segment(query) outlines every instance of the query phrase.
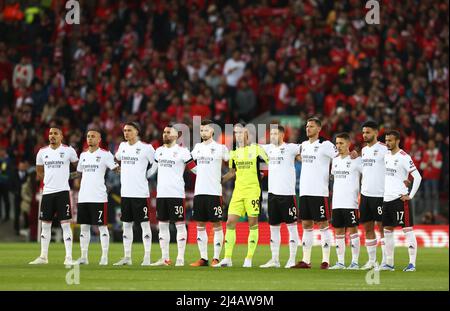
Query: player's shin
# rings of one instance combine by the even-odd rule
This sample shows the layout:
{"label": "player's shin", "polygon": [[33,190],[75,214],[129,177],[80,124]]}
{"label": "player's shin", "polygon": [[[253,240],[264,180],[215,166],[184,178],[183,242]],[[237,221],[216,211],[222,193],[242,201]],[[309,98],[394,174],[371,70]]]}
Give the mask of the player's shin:
{"label": "player's shin", "polygon": [[359,260],[360,248],[360,238],[358,233],[355,233],[350,235],[351,243],[352,259],[352,263],[354,263],[358,264]]}
{"label": "player's shin", "polygon": [[303,235],[302,240],[303,238],[302,247],[303,255],[303,259],[302,261],[308,264],[312,263],[311,262],[311,253],[313,242],[313,229],[304,229],[303,231]]}
{"label": "player's shin", "polygon": [[236,229],[234,228],[228,228],[226,229],[225,240],[225,258],[232,258],[233,249],[236,241]]}
{"label": "player's shin", "polygon": [[80,242],[81,254],[81,258],[86,259],[87,259],[88,255],[88,250],[91,236],[91,232],[90,225],[85,224],[81,224],[80,227]]}
{"label": "player's shin", "polygon": [[252,259],[258,243],[259,234],[258,225],[253,225],[255,226],[250,227],[248,239],[248,249],[246,258],[248,259]]}
{"label": "player's shin", "polygon": [[394,266],[394,255],[395,245],[394,236],[394,232],[390,230],[384,229],[385,248],[386,258],[386,264],[390,266]]}
{"label": "player's shin", "polygon": [[109,245],[110,237],[109,232],[107,226],[99,226],[100,238],[101,245],[102,251],[102,258],[106,258],[108,257]]}
{"label": "player's shin", "polygon": [[63,232],[63,236],[66,254],[66,258],[72,258],[72,246],[73,240],[72,231],[70,226],[70,222],[65,222],[60,224]]}
{"label": "player's shin", "polygon": [[142,234],[142,239],[144,247],[144,258],[146,258],[150,259],[151,249],[152,238],[152,234],[150,224],[148,221],[144,221],[146,222],[141,222]]}
{"label": "player's shin", "polygon": [[187,232],[185,223],[181,223],[177,223],[176,225],[177,233],[177,242],[178,252],[177,259],[183,260],[184,262],[184,257],[185,253],[187,238]]}
{"label": "player's shin", "polygon": [[280,233],[280,225],[272,226],[271,224],[270,229],[270,235],[271,233],[270,240],[270,247],[272,255],[272,260],[276,262],[279,262],[279,254],[281,238]]}
{"label": "player's shin", "polygon": [[44,258],[48,258],[48,251],[51,238],[51,231],[52,223],[44,222],[42,222],[41,227],[41,253],[40,257]]}
{"label": "player's shin", "polygon": [[336,252],[338,260],[338,263],[345,265],[345,251],[346,247],[345,240],[345,234],[341,235],[336,235]]}
{"label": "player's shin", "polygon": [[329,263],[330,253],[331,237],[331,233],[328,226],[320,230],[321,235],[322,255],[322,262],[324,262]]}
{"label": "player's shin", "polygon": [[367,250],[369,261],[371,263],[375,263],[376,261],[376,254],[377,240],[375,239],[367,239],[365,243]]}
{"label": "player's shin", "polygon": [[403,230],[406,237],[407,247],[408,245],[409,262],[415,266],[417,253],[417,240],[414,232],[412,227],[408,227],[410,228],[404,228]]}
{"label": "player's shin", "polygon": [[168,222],[159,222],[159,241],[162,254],[162,259],[166,260],[170,259],[169,254],[170,237],[169,224]]}
{"label": "player's shin", "polygon": [[132,247],[133,239],[133,223],[131,222],[123,222],[123,239],[124,253],[124,257],[129,258],[131,258]]}
{"label": "player's shin", "polygon": [[208,260],[208,251],[207,253],[208,238],[207,234],[206,229],[205,227],[197,227],[197,242],[200,253],[201,258],[205,260]]}
{"label": "player's shin", "polygon": [[299,239],[298,228],[296,221],[295,223],[289,224],[287,226],[289,234],[289,248],[290,252],[289,261],[295,262],[295,260],[299,243]]}
{"label": "player's shin", "polygon": [[214,259],[219,259],[222,248],[224,236],[223,232],[222,227],[216,227],[218,228],[214,228]]}

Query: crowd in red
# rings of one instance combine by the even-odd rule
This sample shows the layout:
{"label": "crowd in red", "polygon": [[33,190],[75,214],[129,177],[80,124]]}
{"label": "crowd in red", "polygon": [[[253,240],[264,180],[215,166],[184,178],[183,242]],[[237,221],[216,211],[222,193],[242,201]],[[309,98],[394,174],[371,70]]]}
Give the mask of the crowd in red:
{"label": "crowd in red", "polygon": [[[447,197],[448,175],[449,40],[448,15],[448,1],[380,0],[381,25],[370,25],[365,22],[364,2],[357,0],[333,1],[289,0],[253,0],[217,1],[200,0],[172,1],[115,0],[79,1],[82,10],[80,25],[69,25],[64,21],[66,12],[64,0],[20,1],[0,0],[0,147],[6,149],[13,166],[25,161],[33,163],[37,150],[46,144],[47,130],[55,119],[62,120],[67,143],[80,151],[83,147],[85,129],[96,124],[105,130],[104,143],[113,151],[122,140],[121,125],[127,121],[139,121],[143,128],[142,139],[158,147],[162,130],[170,121],[191,124],[193,115],[211,119],[221,125],[242,120],[247,121],[266,111],[279,115],[297,115],[303,120],[312,115],[321,116],[324,125],[323,136],[331,138],[335,132],[351,131],[357,148],[363,144],[359,126],[368,119],[375,119],[383,127],[401,130],[404,150],[412,155],[424,177],[424,190]],[[295,135],[290,140],[304,140],[304,130]]]}

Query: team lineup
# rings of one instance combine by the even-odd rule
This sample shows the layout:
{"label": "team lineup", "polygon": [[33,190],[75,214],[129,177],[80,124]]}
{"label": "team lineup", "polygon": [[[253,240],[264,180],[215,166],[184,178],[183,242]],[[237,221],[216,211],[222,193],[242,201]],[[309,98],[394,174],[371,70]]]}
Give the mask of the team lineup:
{"label": "team lineup", "polygon": [[[123,128],[124,139],[114,155],[109,151],[100,148],[101,136],[100,129],[89,129],[86,135],[87,149],[78,156],[73,148],[62,144],[63,136],[61,128],[53,127],[49,130],[49,145],[39,150],[36,157],[36,171],[44,186],[40,209],[41,231],[40,235],[41,255],[29,264],[47,264],[52,222],[55,216],[61,225],[66,254],[64,265],[89,264],[88,253],[92,225],[98,226],[102,253],[99,265],[108,265],[109,233],[107,226],[107,192],[104,175],[108,169],[120,174],[121,190],[121,219],[123,226],[123,257],[113,265],[132,265],[133,222],[141,225],[144,250],[142,266],[173,266],[169,252],[170,238],[169,224],[174,222],[176,229],[177,255],[174,265],[183,267],[187,240],[184,173],[186,169],[196,176],[193,206],[193,218],[197,226],[197,241],[200,258],[189,266],[233,267],[233,249],[236,242],[236,224],[246,215],[249,229],[247,254],[242,267],[252,268],[252,259],[258,244],[258,219],[261,208],[260,163],[266,163],[268,168],[268,214],[271,258],[259,268],[280,268],[281,223],[286,223],[289,236],[289,257],[284,268],[310,269],[314,225],[319,226],[322,252],[321,269],[379,270],[394,271],[395,227],[402,227],[408,248],[409,263],[402,271],[411,272],[416,271],[417,242],[413,228],[414,222],[409,203],[416,193],[422,179],[410,156],[400,149],[400,133],[392,129],[384,133],[385,144],[378,141],[378,125],[370,120],[360,126],[365,144],[360,155],[355,151],[350,152],[351,140],[349,133],[336,133],[334,143],[319,136],[322,124],[318,118],[309,118],[306,124],[307,140],[300,144],[286,143],[283,125],[270,125],[270,144],[255,144],[250,142],[248,129],[239,123],[233,127],[236,149],[229,151],[226,146],[215,141],[212,121],[203,120],[200,127],[202,142],[195,145],[192,151],[177,144],[178,130],[168,125],[163,132],[163,145],[155,150],[152,146],[139,140],[140,125],[134,122],[127,122]],[[68,181],[72,178],[80,178],[77,222],[80,226],[81,258],[73,261],[72,250],[73,235],[70,225],[72,218]],[[152,234],[149,218],[150,197],[148,179],[156,174],[157,178],[156,213],[159,230],[159,241],[162,257],[155,261],[151,260]],[[222,197],[222,185],[234,179],[234,188],[228,208],[225,235],[222,229],[222,222],[225,218]],[[359,224],[364,226],[368,262],[361,266],[359,262],[360,247]],[[207,222],[212,222],[214,255],[211,262],[208,257],[208,237],[206,227]],[[300,197],[297,205],[295,161],[301,161]],[[348,232],[351,249],[351,263],[345,264],[346,238]],[[336,246],[337,263],[330,265],[330,252],[334,241]],[[303,260],[296,262],[297,249],[301,243]],[[381,246],[381,263],[377,261],[377,245]],[[297,223],[301,221],[303,233],[300,241]],[[222,177],[222,167],[228,162],[229,171]],[[375,234],[375,226],[380,230],[380,241]],[[335,238],[329,228],[331,224],[335,230]],[[221,260],[222,247],[225,254]]]}

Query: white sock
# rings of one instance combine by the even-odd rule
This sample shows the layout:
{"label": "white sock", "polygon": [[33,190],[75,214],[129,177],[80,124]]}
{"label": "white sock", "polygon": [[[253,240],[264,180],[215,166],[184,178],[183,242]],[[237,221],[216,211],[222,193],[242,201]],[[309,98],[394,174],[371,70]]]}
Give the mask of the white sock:
{"label": "white sock", "polygon": [[385,242],[385,238],[381,238],[380,241],[381,248],[382,254],[382,263],[385,263],[386,261],[386,253]]}
{"label": "white sock", "polygon": [[312,263],[311,262],[311,251],[313,243],[313,229],[303,229],[303,235],[302,239],[303,239],[302,245],[303,253],[303,259],[302,261],[308,264]]}
{"label": "white sock", "polygon": [[61,223],[61,227],[63,232],[63,237],[65,248],[66,253],[66,257],[71,258],[72,258],[72,251],[73,237],[71,228],[69,222],[64,222],[66,223]]}
{"label": "white sock", "polygon": [[200,253],[200,257],[205,260],[208,260],[208,254],[207,250],[208,242],[208,236],[205,227],[197,227],[197,242]]}
{"label": "white sock", "polygon": [[338,263],[345,265],[345,252],[346,246],[345,239],[345,235],[336,235],[336,251],[338,259]]}
{"label": "white sock", "polygon": [[351,248],[352,254],[352,262],[358,264],[359,260],[360,248],[360,238],[358,233],[357,233],[350,235]]}
{"label": "white sock", "polygon": [[159,222],[159,241],[161,249],[162,255],[162,259],[168,260],[170,258],[169,255],[170,234],[169,227],[170,224],[167,222]]}
{"label": "white sock", "polygon": [[91,226],[86,224],[81,224],[80,227],[80,239],[81,257],[83,258],[87,258],[88,256],[88,251],[91,235]]}
{"label": "white sock", "polygon": [[131,222],[123,222],[123,239],[124,253],[124,257],[132,258],[131,257],[133,239],[133,223]]}
{"label": "white sock", "polygon": [[393,231],[384,230],[385,248],[386,264],[393,266],[394,264],[394,256],[395,246],[394,235]]}
{"label": "white sock", "polygon": [[40,257],[44,258],[48,258],[48,251],[51,238],[51,231],[52,223],[41,222],[41,253]]}
{"label": "white sock", "polygon": [[279,260],[279,253],[281,240],[280,231],[280,225],[275,226],[271,225],[270,226],[270,247],[272,255],[272,260],[278,262]]}
{"label": "white sock", "polygon": [[297,250],[299,243],[299,238],[297,222],[293,224],[288,224],[287,227],[289,234],[289,247],[290,253],[289,260],[291,261],[295,261]]}
{"label": "white sock", "polygon": [[176,224],[177,234],[177,238],[176,236],[177,242],[178,252],[177,259],[184,259],[185,252],[187,239],[187,231],[185,223],[178,223]]}
{"label": "white sock", "polygon": [[408,231],[405,232],[406,240],[408,248],[409,258],[409,263],[413,264],[414,265],[416,264],[417,248],[417,240],[414,232],[412,228],[408,229],[404,228]]}
{"label": "white sock", "polygon": [[324,262],[329,263],[330,253],[330,248],[332,237],[331,239],[331,234],[328,226],[327,228],[320,229],[321,236],[322,254],[322,262]]}
{"label": "white sock", "polygon": [[375,263],[376,261],[377,239],[367,239],[365,243],[367,250],[369,261],[371,263]]}
{"label": "white sock", "polygon": [[220,227],[214,229],[214,255],[213,259],[219,259],[222,248],[224,236],[222,227]]}
{"label": "white sock", "polygon": [[107,227],[108,226],[99,226],[100,238],[101,245],[102,251],[102,257],[107,258],[108,256],[109,246],[110,238],[109,231]]}
{"label": "white sock", "polygon": [[150,224],[147,220],[146,222],[141,222],[142,234],[142,239],[144,247],[144,257],[146,257],[150,258],[152,241],[152,234]]}

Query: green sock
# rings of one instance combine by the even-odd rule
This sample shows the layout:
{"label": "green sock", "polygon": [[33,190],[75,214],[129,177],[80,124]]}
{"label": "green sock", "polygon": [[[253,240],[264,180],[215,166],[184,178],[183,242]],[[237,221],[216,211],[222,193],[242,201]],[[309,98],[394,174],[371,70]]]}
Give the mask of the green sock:
{"label": "green sock", "polygon": [[249,231],[248,242],[248,250],[246,258],[251,259],[252,259],[258,243],[258,239],[259,235],[258,225],[251,227]]}
{"label": "green sock", "polygon": [[225,240],[225,258],[232,258],[233,249],[236,241],[236,231],[237,230],[228,228],[226,229]]}

